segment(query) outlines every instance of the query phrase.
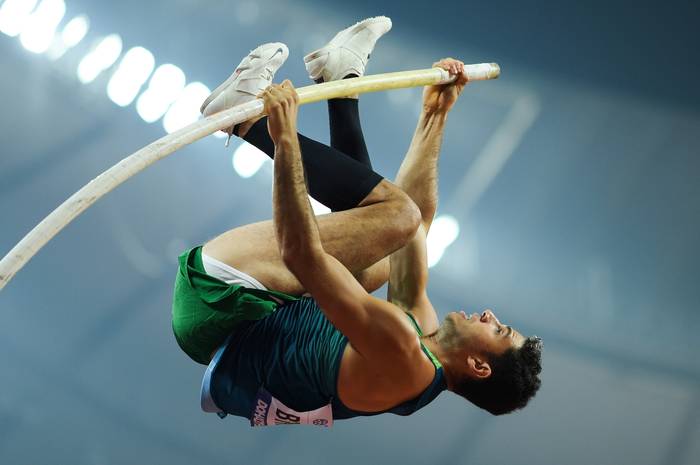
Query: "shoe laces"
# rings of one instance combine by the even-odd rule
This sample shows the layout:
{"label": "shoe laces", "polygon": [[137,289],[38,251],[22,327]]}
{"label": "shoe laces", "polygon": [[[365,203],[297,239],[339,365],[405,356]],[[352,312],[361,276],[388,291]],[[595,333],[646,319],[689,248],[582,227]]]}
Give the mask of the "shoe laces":
{"label": "shoe laces", "polygon": [[261,71],[260,77],[268,81],[272,81],[273,77],[273,72],[270,68],[266,67]]}
{"label": "shoe laces", "polygon": [[[269,82],[271,82],[274,76],[273,70],[265,66],[261,71],[258,77],[264,79]],[[241,74],[245,71],[247,71],[251,68],[247,67],[240,67],[235,70],[236,73]],[[247,78],[243,77],[240,79],[250,79],[250,77]]]}

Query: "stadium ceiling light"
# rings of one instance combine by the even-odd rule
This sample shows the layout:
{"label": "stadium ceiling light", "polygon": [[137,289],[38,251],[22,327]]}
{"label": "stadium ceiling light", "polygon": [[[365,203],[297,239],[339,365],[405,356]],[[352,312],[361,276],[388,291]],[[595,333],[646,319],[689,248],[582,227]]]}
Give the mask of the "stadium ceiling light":
{"label": "stadium ceiling light", "polygon": [[66,48],[71,48],[78,44],[85,36],[89,28],[89,18],[85,15],[78,15],[72,19],[66,24],[61,33],[61,39]]}
{"label": "stadium ceiling light", "polygon": [[0,31],[9,36],[14,37],[20,34],[36,5],[37,0],[6,0],[0,8]]}
{"label": "stadium ceiling light", "polygon": [[265,162],[269,159],[267,155],[254,146],[246,142],[242,142],[233,153],[232,160],[233,167],[236,173],[243,178],[249,178],[257,173]]}
{"label": "stadium ceiling light", "polygon": [[63,28],[60,34],[55,36],[54,40],[49,50],[48,55],[52,60],[56,60],[63,56],[67,51],[75,46],[83,40],[87,33],[89,28],[89,18],[85,15],[80,15],[71,19]]}
{"label": "stadium ceiling light", "polygon": [[441,215],[436,217],[432,224],[427,237],[428,267],[433,267],[439,262],[447,248],[458,238],[460,229],[458,221],[453,217],[449,215]]}
{"label": "stadium ceiling light", "polygon": [[77,72],[79,80],[84,84],[94,81],[101,72],[110,67],[116,62],[120,55],[122,50],[122,41],[120,36],[116,34],[111,34],[100,41],[97,46],[82,59],[78,66]]}
{"label": "stadium ceiling light", "polygon": [[20,36],[20,41],[23,47],[27,50],[34,53],[43,53],[48,50],[54,38],[55,32],[58,25],[64,17],[66,8],[65,4],[63,0],[43,0],[36,9],[27,19]]}
{"label": "stadium ceiling light", "polygon": [[[154,71],[155,59],[152,53],[143,47],[133,47],[125,54],[116,70],[109,80],[106,91],[109,98],[116,104],[123,107],[129,105],[136,99],[136,108],[139,115],[145,122],[152,123],[163,117],[163,126],[168,134],[199,119],[199,105],[211,91],[203,84],[196,81],[187,85],[184,71],[172,64],[161,65]],[[64,25],[60,33],[55,32],[66,14],[65,0],[21,0],[6,0],[0,4],[0,32],[12,37],[18,36],[24,48],[33,53],[45,53],[52,60],[57,60],[86,37],[90,24],[89,19],[84,13],[74,17]],[[114,65],[122,54],[122,38],[117,34],[112,34],[103,38],[80,60],[76,73],[80,83],[87,84],[93,82],[101,73]],[[259,8],[253,1],[239,5],[238,14],[243,22],[254,20],[259,13]],[[149,87],[138,96],[150,75]],[[213,135],[219,138],[227,137],[222,131]]]}
{"label": "stadium ceiling light", "polygon": [[151,77],[147,88],[139,97],[137,101],[136,108],[139,115],[145,122],[152,123],[161,118],[168,110],[171,105],[181,94],[186,84],[186,78],[184,72],[178,67],[172,64],[163,64],[157,68]]}
{"label": "stadium ceiling light", "polygon": [[189,84],[185,87],[176,101],[171,106],[163,118],[163,126],[167,133],[171,133],[198,120],[200,115],[199,110],[200,105],[211,92],[202,82],[194,82]]}
{"label": "stadium ceiling light", "polygon": [[126,52],[116,70],[109,81],[107,87],[107,93],[109,98],[116,104],[122,107],[128,106],[137,96],[142,86],[153,72],[155,61],[153,54],[143,47],[135,47]]}

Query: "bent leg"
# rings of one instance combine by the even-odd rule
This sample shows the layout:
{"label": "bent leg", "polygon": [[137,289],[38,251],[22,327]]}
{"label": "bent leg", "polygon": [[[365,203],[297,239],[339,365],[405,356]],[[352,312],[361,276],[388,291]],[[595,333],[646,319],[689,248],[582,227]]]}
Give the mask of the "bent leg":
{"label": "bent leg", "polygon": [[[373,171],[360,126],[357,99],[335,99],[328,102],[332,148],[299,134],[302,156],[310,194],[319,201],[332,209],[335,213],[317,217],[324,249],[347,267],[368,291],[374,291],[388,280],[388,255],[402,246],[415,232],[417,210],[405,193]],[[205,244],[204,253],[254,277],[268,288],[291,294],[304,293],[303,287],[281,261],[271,220],[233,229]],[[274,144],[269,136],[266,117],[236,129],[242,138],[274,159]]]}
{"label": "bent leg", "polygon": [[[305,174],[307,179],[309,194],[314,198],[334,211],[341,211],[356,207],[379,183],[384,178],[364,164],[333,148],[298,134]],[[267,128],[267,118],[263,118],[252,124],[242,138],[267,154],[270,158],[274,158],[274,144],[269,135]]]}
{"label": "bent leg", "polygon": [[[317,217],[323,248],[347,267],[368,290],[373,290],[385,283],[388,272],[384,265],[379,265],[371,270],[367,269],[404,245],[413,235],[420,218],[419,210],[403,191],[384,179],[370,193],[356,208]],[[269,289],[297,295],[302,294],[304,289],[295,277],[288,271],[281,258],[271,220],[235,228],[206,243],[202,252],[254,277]]]}

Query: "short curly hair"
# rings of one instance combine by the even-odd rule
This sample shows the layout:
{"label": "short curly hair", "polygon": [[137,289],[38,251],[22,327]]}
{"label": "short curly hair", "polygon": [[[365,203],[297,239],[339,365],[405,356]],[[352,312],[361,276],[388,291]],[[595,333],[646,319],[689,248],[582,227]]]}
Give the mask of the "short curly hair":
{"label": "short curly hair", "polygon": [[531,398],[535,395],[541,384],[539,377],[541,370],[541,357],[542,343],[540,338],[532,336],[526,339],[522,347],[518,349],[510,348],[499,356],[492,357],[490,361],[491,369],[491,376],[479,380],[466,376],[453,384],[453,392],[465,398],[477,406],[495,415],[506,414],[525,407]]}

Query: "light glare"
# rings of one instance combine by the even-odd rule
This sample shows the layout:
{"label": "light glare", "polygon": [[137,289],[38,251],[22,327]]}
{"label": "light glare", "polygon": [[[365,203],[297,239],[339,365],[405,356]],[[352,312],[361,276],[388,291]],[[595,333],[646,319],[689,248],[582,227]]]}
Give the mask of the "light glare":
{"label": "light glare", "polygon": [[37,0],[6,0],[0,8],[0,31],[11,37],[19,35],[23,30],[30,16],[36,5]]}
{"label": "light glare", "polygon": [[80,15],[70,20],[62,30],[61,35],[62,42],[66,49],[73,47],[79,43],[86,35],[89,28],[89,19],[84,15]]}
{"label": "light glare", "polygon": [[163,64],[156,69],[151,78],[147,89],[139,96],[136,106],[139,115],[146,123],[153,123],[162,117],[168,110],[170,106],[181,94],[185,86],[186,80],[184,72],[177,66],[170,64]]}
{"label": "light glare", "polygon": [[428,266],[433,267],[440,261],[445,251],[456,239],[459,235],[459,223],[454,217],[447,215],[439,215],[433,222],[427,237]]}
{"label": "light glare", "polygon": [[126,52],[119,65],[109,82],[107,88],[107,92],[110,99],[117,105],[124,107],[130,104],[136,97],[142,86],[153,71],[155,60],[153,54],[143,47],[135,47]]}
{"label": "light glare", "polygon": [[210,90],[201,82],[195,82],[187,85],[183,90],[180,96],[172,105],[165,115],[163,121],[163,126],[167,133],[172,133],[196,121],[199,117],[199,108],[203,100],[210,94]]}
{"label": "light glare", "polygon": [[24,48],[29,51],[35,53],[42,53],[48,50],[54,37],[55,31],[65,14],[65,4],[63,0],[43,0],[32,14],[30,15],[20,36],[20,41]]}
{"label": "light glare", "polygon": [[243,178],[249,178],[257,173],[265,162],[269,159],[266,154],[254,146],[246,142],[242,142],[234,151],[232,161],[233,167],[237,174]]}
{"label": "light glare", "polygon": [[85,84],[92,82],[100,73],[114,64],[121,54],[122,46],[122,41],[119,35],[115,34],[111,34],[103,39],[97,46],[82,59],[78,66],[77,74],[80,81]]}
{"label": "light glare", "polygon": [[68,22],[64,27],[60,35],[56,35],[49,48],[48,55],[51,60],[56,60],[60,58],[71,48],[78,44],[84,38],[88,31],[89,23],[87,16],[83,15],[79,15]]}

